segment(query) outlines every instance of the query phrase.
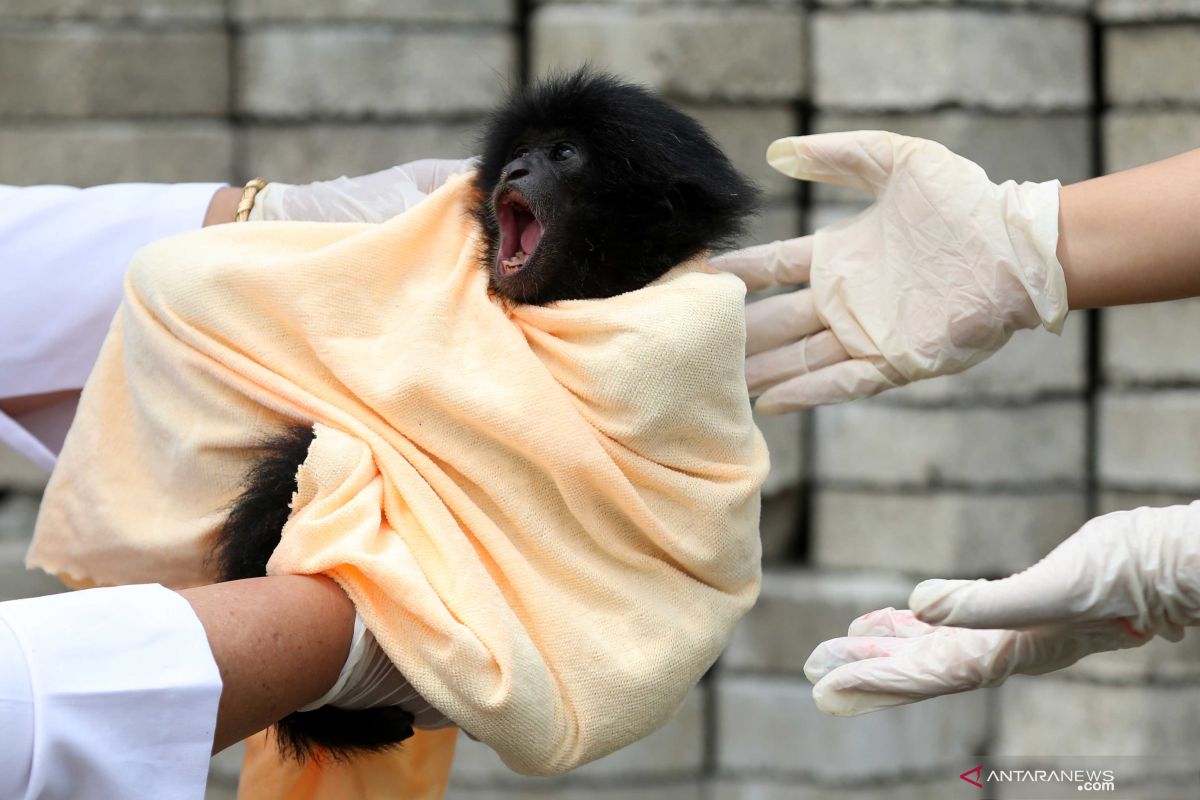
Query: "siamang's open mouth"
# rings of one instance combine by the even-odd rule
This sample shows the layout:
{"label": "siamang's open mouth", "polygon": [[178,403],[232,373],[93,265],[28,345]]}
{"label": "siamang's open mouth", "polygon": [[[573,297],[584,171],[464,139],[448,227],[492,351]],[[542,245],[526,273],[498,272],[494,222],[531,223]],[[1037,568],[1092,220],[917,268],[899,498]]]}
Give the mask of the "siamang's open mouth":
{"label": "siamang's open mouth", "polygon": [[496,202],[496,214],[499,230],[499,243],[495,267],[498,276],[503,277],[514,275],[524,267],[533,254],[543,235],[543,226],[533,213],[524,197],[515,190],[509,189],[503,193]]}

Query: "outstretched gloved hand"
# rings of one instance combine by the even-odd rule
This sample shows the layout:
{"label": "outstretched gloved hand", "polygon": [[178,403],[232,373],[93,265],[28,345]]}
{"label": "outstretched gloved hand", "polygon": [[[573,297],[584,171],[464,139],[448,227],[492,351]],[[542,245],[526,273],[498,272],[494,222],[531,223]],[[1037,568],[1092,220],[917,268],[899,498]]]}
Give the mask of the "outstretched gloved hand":
{"label": "outstretched gloved hand", "polygon": [[962,371],[998,350],[1015,330],[1040,326],[1059,333],[1068,308],[1065,276],[1057,258],[1059,182],[993,184],[979,166],[934,142],[875,130],[782,138],[769,147],[766,158],[775,169],[797,178],[857,188],[875,195],[875,203],[855,218],[823,228],[810,236],[753,247],[713,259],[713,265],[741,276],[751,291],[810,282],[811,288],[766,298],[747,307],[747,380],[760,412],[772,414],[868,396],[915,380]]}
{"label": "outstretched gloved hand", "polygon": [[304,220],[308,221],[377,223],[391,218],[414,206],[446,181],[452,175],[470,170],[474,165],[473,159],[449,160],[423,159],[360,177],[342,177],[329,181],[298,185],[270,182],[257,195],[249,216],[250,221]]}
{"label": "outstretched gloved hand", "polygon": [[804,665],[819,709],[840,716],[856,715],[947,694],[1000,685],[1012,674],[1039,674],[1063,668],[1092,653],[1140,646],[1157,634],[1174,642],[1182,638],[1185,626],[1200,625],[1200,501],[1187,506],[1117,512],[1091,520],[1031,569],[998,581],[928,580],[916,586],[910,597],[911,612],[888,608],[867,614],[851,622],[848,636],[820,643]]}

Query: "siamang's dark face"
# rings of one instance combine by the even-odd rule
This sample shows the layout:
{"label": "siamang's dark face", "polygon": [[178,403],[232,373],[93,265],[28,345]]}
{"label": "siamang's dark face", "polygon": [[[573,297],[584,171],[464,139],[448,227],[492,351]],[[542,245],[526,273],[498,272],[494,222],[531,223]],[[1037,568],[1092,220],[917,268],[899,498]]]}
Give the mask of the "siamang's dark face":
{"label": "siamang's dark face", "polygon": [[545,132],[529,130],[515,138],[489,200],[496,225],[496,239],[490,259],[490,284],[494,291],[517,302],[540,304],[559,298],[554,290],[561,264],[569,257],[568,233],[576,228],[574,222],[579,206],[577,202],[588,159],[578,137],[566,130]]}
{"label": "siamang's dark face", "polygon": [[479,198],[473,211],[485,234],[481,265],[488,270],[491,291],[517,303],[542,304],[560,300],[606,298],[643,287],[679,263],[710,248],[731,244],[756,206],[757,189],[735,170],[700,125],[646,90],[601,73],[585,70],[550,78],[513,93],[490,117],[480,139],[481,160],[474,182]]}

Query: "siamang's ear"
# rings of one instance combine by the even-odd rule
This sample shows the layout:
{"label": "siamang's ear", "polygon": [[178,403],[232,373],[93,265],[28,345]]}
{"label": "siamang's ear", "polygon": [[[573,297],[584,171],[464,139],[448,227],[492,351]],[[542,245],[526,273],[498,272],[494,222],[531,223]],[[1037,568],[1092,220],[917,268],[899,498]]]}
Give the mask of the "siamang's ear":
{"label": "siamang's ear", "polygon": [[681,182],[673,185],[672,190],[674,198],[674,213],[691,215],[701,212],[708,212],[712,205],[712,191],[711,187],[694,182]]}
{"label": "siamang's ear", "polygon": [[652,206],[653,216],[653,222],[660,224],[669,223],[675,219],[677,212],[676,204],[672,202],[671,193],[668,192],[663,194]]}
{"label": "siamang's ear", "polygon": [[670,222],[681,216],[688,215],[707,206],[708,195],[709,191],[707,187],[691,182],[677,182],[664,189],[656,207],[661,212],[661,216],[656,216],[656,221],[663,222]]}

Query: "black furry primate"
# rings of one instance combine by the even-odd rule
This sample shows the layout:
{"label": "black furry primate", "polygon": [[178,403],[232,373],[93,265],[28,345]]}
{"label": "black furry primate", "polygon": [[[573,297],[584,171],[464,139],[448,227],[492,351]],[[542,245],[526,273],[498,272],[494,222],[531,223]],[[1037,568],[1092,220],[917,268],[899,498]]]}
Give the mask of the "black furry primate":
{"label": "black furry primate", "polygon": [[[515,93],[490,116],[480,139],[482,158],[475,177],[477,200],[473,212],[484,232],[480,267],[489,270],[489,289],[510,302],[540,304],[567,299],[605,298],[643,287],[679,263],[706,250],[732,244],[757,206],[759,191],[738,172],[697,122],[644,89],[603,74],[587,70],[547,80]],[[244,491],[232,506],[212,553],[222,581],[262,576],[287,519],[297,471],[314,436],[311,428],[296,426],[263,444],[259,463],[246,475]],[[335,758],[392,747],[412,735],[412,716],[395,708],[349,711],[328,707],[287,716],[275,726],[282,748],[300,760],[322,751]]]}

